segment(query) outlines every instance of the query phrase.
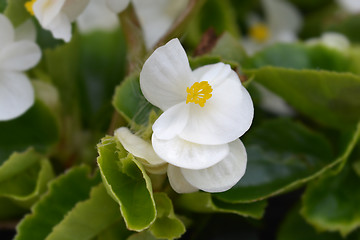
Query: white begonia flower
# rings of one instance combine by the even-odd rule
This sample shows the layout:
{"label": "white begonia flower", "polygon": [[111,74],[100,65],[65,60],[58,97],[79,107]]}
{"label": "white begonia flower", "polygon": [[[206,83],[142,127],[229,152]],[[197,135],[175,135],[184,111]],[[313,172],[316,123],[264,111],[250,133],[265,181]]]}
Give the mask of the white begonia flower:
{"label": "white begonia flower", "polygon": [[[86,8],[77,19],[76,21],[80,32],[85,33],[91,32],[95,30],[113,31],[115,29],[119,26],[119,22],[117,16],[108,6],[104,0],[91,0]],[[117,1],[120,2],[122,1]]]}
{"label": "white begonia flower", "polygon": [[351,14],[355,14],[360,12],[360,1],[358,0],[336,0],[336,1],[342,9],[343,9],[347,12]]}
{"label": "white begonia flower", "polygon": [[266,21],[261,21],[260,18],[255,15],[250,15],[248,20],[249,30],[249,36],[243,38],[243,42],[244,48],[248,55],[252,55],[263,48],[269,45],[279,42],[292,42],[297,40],[297,34],[300,29],[302,22],[302,18],[298,10],[292,5],[288,2],[281,0],[262,0],[262,4],[265,14]]}
{"label": "white begonia flower", "polygon": [[318,44],[323,45],[330,48],[335,49],[342,52],[346,52],[350,47],[350,42],[347,38],[347,37],[342,34],[334,32],[326,32],[322,34],[320,38],[314,38],[308,39],[305,43],[309,45],[316,45]]}
{"label": "white begonia flower", "polygon": [[36,17],[43,28],[51,31],[53,36],[58,39],[62,39],[66,42],[70,41],[72,35],[71,32],[71,23],[81,14],[88,4],[89,0],[32,0],[26,3],[26,7],[30,13],[32,13]]}
{"label": "white begonia flower", "polygon": [[283,99],[268,89],[261,85],[255,82],[252,82],[252,84],[260,94],[260,102],[259,104],[262,109],[269,112],[279,116],[294,116],[295,112],[293,108],[288,105]]}
{"label": "white begonia flower", "polygon": [[238,139],[229,144],[230,152],[222,161],[208,168],[196,170],[181,168],[168,164],[157,156],[150,143],[131,133],[129,129],[122,127],[115,131],[115,135],[120,142],[127,151],[132,154],[138,159],[142,160],[142,164],[146,167],[144,168],[151,173],[160,174],[167,172],[170,184],[175,191],[179,193],[189,193],[201,190],[209,192],[219,192],[228,190],[239,181],[244,174],[246,167],[247,158],[245,148],[240,140]]}
{"label": "white begonia flower", "polygon": [[[146,99],[151,103],[164,111],[153,125],[152,145],[157,155],[166,162],[179,168],[187,181],[193,186],[200,189],[206,189],[197,180],[199,178],[192,176],[202,171],[210,176],[223,173],[229,174],[224,169],[229,169],[231,181],[227,180],[227,187],[223,182],[219,188],[213,181],[213,188],[205,191],[224,191],[235,184],[241,177],[228,168],[230,162],[238,174],[241,170],[240,163],[245,161],[239,151],[233,148],[242,144],[238,138],[248,130],[252,122],[253,116],[253,106],[251,98],[247,91],[242,85],[238,76],[228,65],[221,63],[204,66],[192,71],[188,61],[187,56],[178,39],[173,39],[163,46],[158,48],[146,61],[140,74],[140,87]],[[210,170],[211,166],[222,171]],[[195,183],[189,179],[196,179]],[[171,183],[171,174],[169,178]]]}
{"label": "white begonia flower", "polygon": [[13,119],[21,115],[33,105],[34,101],[34,91],[29,79],[23,72],[35,66],[39,61],[41,57],[41,49],[34,43],[35,37],[35,28],[29,20],[15,29],[7,17],[2,14],[0,14],[0,86],[0,121]]}
{"label": "white begonia flower", "polygon": [[[135,11],[139,19],[143,31],[145,42],[147,49],[151,49],[170,28],[173,23],[182,11],[184,11],[189,1],[190,0],[132,0],[131,2],[133,3]],[[118,13],[124,10],[130,2],[130,0],[105,0],[111,11]]]}

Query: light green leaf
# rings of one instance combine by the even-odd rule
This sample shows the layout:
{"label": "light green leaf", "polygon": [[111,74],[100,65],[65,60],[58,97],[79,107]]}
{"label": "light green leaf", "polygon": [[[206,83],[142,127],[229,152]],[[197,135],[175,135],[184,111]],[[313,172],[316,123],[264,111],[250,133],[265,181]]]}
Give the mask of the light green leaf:
{"label": "light green leaf", "polygon": [[142,166],[132,155],[127,153],[122,147],[120,143],[113,137],[104,137],[98,147],[99,156],[97,160],[103,181],[110,195],[120,206],[121,213],[129,230],[140,231],[146,229],[155,221],[156,215],[155,203],[153,197],[151,181]]}
{"label": "light green leaf", "polygon": [[30,13],[26,11],[25,4],[28,0],[7,0],[8,4],[6,8],[5,9],[5,14],[11,21],[14,25],[14,26],[18,26],[30,17],[31,17]]}
{"label": "light green leaf", "polygon": [[65,173],[52,181],[49,185],[49,190],[32,208],[32,213],[24,217],[17,227],[17,234],[15,237],[16,240],[39,239],[45,239],[52,231],[53,227],[60,223],[68,212],[71,211],[78,202],[88,199],[91,188],[100,182],[99,176],[93,177],[90,176],[90,169],[84,165],[80,167],[75,167]]}
{"label": "light green leaf", "polygon": [[51,233],[47,236],[46,240],[86,240],[91,239],[108,227],[121,217],[118,206],[107,193],[104,186],[101,182],[100,184],[92,188],[89,199],[78,203],[75,206],[71,211],[66,214],[62,221],[53,228]]}
{"label": "light green leaf", "polygon": [[59,140],[59,128],[57,120],[51,111],[45,104],[38,100],[25,114],[18,118],[13,120],[0,122],[0,131],[1,135],[0,142],[0,164],[8,158],[12,152],[16,151],[20,152],[32,146],[37,151],[43,153],[48,152],[53,145]]}
{"label": "light green leaf", "polygon": [[263,216],[267,204],[266,201],[261,201],[250,203],[232,203],[224,202],[218,199],[213,197],[210,193],[200,192],[188,194],[183,194],[176,200],[175,205],[183,209],[195,212],[204,213],[231,213],[240,215],[246,217],[250,217],[254,218],[259,219]]}
{"label": "light green leaf", "polygon": [[161,239],[178,239],[181,235],[185,233],[185,227],[181,220],[174,214],[173,206],[170,198],[164,193],[154,193],[154,197],[156,205],[157,215],[155,222],[150,226],[149,230],[156,238]]}
{"label": "light green leaf", "polygon": [[333,231],[339,231],[343,237],[356,229],[360,226],[360,210],[358,206],[360,201],[360,194],[359,190],[360,182],[360,178],[349,165],[342,170],[341,174],[323,177],[319,180],[310,184],[303,196],[303,206],[300,213],[305,217],[306,220],[320,230]]}
{"label": "light green leaf", "polygon": [[297,70],[273,67],[261,67],[263,68],[243,71],[250,76],[254,76],[254,80],[260,83],[270,90],[284,99],[289,104],[301,113],[305,115],[309,118],[323,125],[339,129],[352,129],[357,123],[360,118],[360,101],[357,100],[360,93],[360,77],[350,73],[339,73],[327,71],[305,70]]}
{"label": "light green leaf", "polygon": [[140,125],[147,125],[149,118],[151,112],[154,111],[158,112],[159,110],[148,102],[143,95],[140,89],[139,76],[138,74],[134,74],[127,77],[116,89],[113,101],[113,104],[115,108],[122,116],[128,123],[133,122]]}
{"label": "light green leaf", "polygon": [[288,119],[278,119],[267,121],[257,127],[250,129],[243,140],[247,151],[248,157],[247,168],[244,177],[231,189],[223,193],[215,194],[215,196],[224,201],[233,202],[249,202],[261,200],[287,191],[299,186],[321,174],[327,169],[338,163],[333,153],[330,143],[321,135],[308,129],[299,123],[296,123]]}
{"label": "light green leaf", "polygon": [[30,149],[25,152],[12,154],[9,159],[0,166],[0,197],[5,197],[14,200],[16,203],[25,208],[29,208],[46,189],[48,181],[52,179],[54,175],[51,165],[47,159],[36,153],[33,149]]}

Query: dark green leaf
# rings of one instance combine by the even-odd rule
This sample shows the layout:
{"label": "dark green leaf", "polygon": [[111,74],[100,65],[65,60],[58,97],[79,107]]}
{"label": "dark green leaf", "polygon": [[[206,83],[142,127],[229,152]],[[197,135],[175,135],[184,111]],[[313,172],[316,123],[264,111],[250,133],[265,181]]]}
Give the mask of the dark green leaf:
{"label": "dark green leaf", "polygon": [[38,100],[25,114],[15,120],[0,122],[0,130],[1,134],[0,143],[0,164],[8,158],[12,152],[17,151],[19,152],[24,150],[31,146],[37,151],[44,153],[48,152],[53,145],[59,140],[59,128],[57,120],[51,111],[43,103]]}
{"label": "dark green leaf", "polygon": [[265,122],[257,128],[252,128],[246,135],[244,142],[248,155],[248,165],[244,177],[231,189],[223,193],[215,194],[221,200],[231,202],[248,202],[260,200],[286,191],[295,188],[319,175],[328,168],[338,163],[335,158],[329,143],[323,136],[315,132],[311,131],[301,124],[293,122],[287,119],[278,119]]}
{"label": "dark green leaf", "polygon": [[257,53],[252,57],[245,61],[243,67],[248,69],[259,68],[267,66],[279,67],[295,69],[306,69],[325,70],[343,72],[349,71],[350,65],[350,57],[347,55],[337,50],[321,45],[308,46],[300,43],[289,44],[279,43],[266,48]]}
{"label": "dark green leaf", "polygon": [[151,112],[154,111],[158,112],[159,110],[148,102],[142,94],[140,89],[139,76],[137,73],[126,78],[116,89],[115,95],[113,100],[113,104],[117,111],[124,117],[126,121],[130,123],[132,121],[137,124],[142,125],[147,125],[149,118]]}
{"label": "dark green leaf", "polygon": [[[320,232],[307,223],[306,223],[304,219],[300,216],[298,207],[292,209],[286,217],[284,222],[281,226],[278,233],[277,240],[303,240],[307,239],[312,240],[343,240],[345,239],[339,235],[341,234],[336,233],[324,232]],[[360,232],[349,235],[345,240],[358,240]]]}
{"label": "dark green leaf", "polygon": [[360,101],[357,100],[360,93],[360,77],[356,75],[348,73],[339,73],[327,71],[305,70],[297,70],[273,67],[263,67],[256,70],[247,70],[244,72],[250,76],[254,76],[254,80],[260,83],[273,92],[281,97],[296,110],[317,122],[327,126],[339,129],[352,129],[357,123],[360,118]]}
{"label": "dark green leaf", "polygon": [[360,182],[360,178],[350,166],[346,166],[340,174],[336,175],[323,177],[318,181],[311,183],[307,189],[303,197],[303,205],[301,212],[305,219],[319,229],[330,231],[339,231],[344,237],[360,226],[360,210],[358,206],[360,199],[360,194],[359,190]]}
{"label": "dark green leaf", "polygon": [[195,192],[197,193],[185,194],[180,195],[176,201],[176,205],[183,209],[190,211],[204,213],[231,213],[240,215],[246,217],[250,217],[260,219],[263,215],[267,204],[266,201],[260,201],[252,203],[232,203],[224,202],[213,197],[210,193],[200,192]]}

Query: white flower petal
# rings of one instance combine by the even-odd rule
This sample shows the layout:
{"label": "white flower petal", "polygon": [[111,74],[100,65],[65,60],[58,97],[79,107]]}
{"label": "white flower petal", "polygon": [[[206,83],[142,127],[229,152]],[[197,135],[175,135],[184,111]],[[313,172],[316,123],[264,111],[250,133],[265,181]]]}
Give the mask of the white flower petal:
{"label": "white flower petal", "polygon": [[282,116],[293,116],[295,113],[295,111],[280,97],[263,86],[255,82],[252,82],[252,85],[259,91],[261,99],[260,100],[260,104],[261,108],[269,112]]}
{"label": "white flower petal", "polygon": [[1,31],[0,38],[0,49],[7,45],[8,44],[12,43],[14,39],[14,29],[12,24],[8,18],[5,15],[1,14],[0,15],[0,27]]}
{"label": "white flower petal", "polygon": [[173,39],[163,46],[156,49],[152,55],[146,61],[140,74],[140,84],[142,92],[147,100],[164,111],[177,104],[186,100],[187,95],[186,90],[193,77],[186,54],[178,39]]}
{"label": "white flower petal", "polygon": [[[251,98],[247,91],[241,84],[240,80],[235,72],[232,70],[230,75],[223,75],[228,77],[219,81],[220,83],[214,89],[213,87],[212,97],[206,102],[204,108],[196,104],[190,103],[190,112],[187,124],[179,136],[185,140],[196,143],[214,145],[227,143],[235,140],[245,133],[249,128],[252,122],[254,109]],[[193,72],[197,77],[197,69]],[[211,69],[211,65],[206,66],[206,68]]]}
{"label": "white flower petal", "polygon": [[152,147],[150,143],[147,142],[141,138],[131,133],[129,129],[125,127],[120,127],[122,128],[117,129],[114,134],[126,150],[130,153],[137,157],[141,158],[145,160],[152,165],[160,165],[166,163],[161,158],[157,156]]}
{"label": "white flower petal", "polygon": [[160,116],[155,122],[152,127],[153,131],[157,138],[164,140],[168,140],[173,138],[177,136],[184,128],[187,123],[189,116],[189,107],[184,101],[168,109],[163,113]]}
{"label": "white flower petal", "polygon": [[189,0],[133,0],[132,2],[142,27],[144,34],[146,47],[149,49],[154,46],[157,42],[169,29],[175,20],[178,16],[185,8]]}
{"label": "white flower petal", "polygon": [[49,26],[58,15],[60,12],[66,1],[67,0],[38,0],[33,4],[33,8],[34,14],[39,21],[42,26],[46,29],[48,29],[47,27]]}
{"label": "white flower petal", "polygon": [[131,0],[106,0],[107,6],[108,4],[109,9],[116,13],[118,13],[124,10],[128,5],[130,1]]}
{"label": "white flower petal", "polygon": [[71,24],[68,18],[65,14],[61,13],[59,13],[48,26],[46,29],[50,30],[55,38],[59,39],[63,39],[65,42],[69,42],[71,38]]}
{"label": "white flower petal", "polygon": [[346,11],[350,13],[355,14],[359,12],[360,12],[360,1],[358,0],[337,0],[337,3]]}
{"label": "white flower petal", "polygon": [[12,72],[0,72],[0,120],[9,120],[17,117],[21,115],[33,105],[34,101],[34,93],[33,88],[28,78],[24,74]]}
{"label": "white flower petal", "polygon": [[167,172],[169,182],[174,191],[181,194],[184,193],[190,193],[198,191],[199,190],[187,182],[182,173],[180,168],[177,167],[169,164]]}
{"label": "white flower petal", "polygon": [[[89,2],[89,0],[66,0],[66,1],[61,11],[66,14],[70,22],[73,22],[85,9]],[[98,0],[96,1],[100,1],[102,0]]]}
{"label": "white flower petal", "polygon": [[[219,63],[207,65],[197,68],[194,72],[196,79],[197,82],[206,81],[211,85],[214,90],[218,85],[223,83],[224,80],[235,76],[233,76],[234,73],[231,68],[230,65],[219,62]],[[236,76],[235,78],[237,78],[236,81],[240,81],[239,80]]]}
{"label": "white flower petal", "polygon": [[36,65],[39,61],[41,57],[41,51],[39,47],[35,43],[28,41],[18,41],[6,46],[0,53],[0,69],[4,70],[19,71],[24,71],[29,69]]}
{"label": "white flower petal", "polygon": [[321,39],[322,43],[328,47],[336,49],[340,51],[344,52],[349,49],[350,45],[350,41],[342,34],[334,32],[327,32],[322,34]]}
{"label": "white flower petal", "polygon": [[23,23],[15,29],[15,41],[19,41],[26,40],[33,42],[35,42],[36,38],[36,28],[31,18]]}
{"label": "white flower petal", "polygon": [[267,22],[269,26],[271,34],[274,35],[280,34],[282,32],[295,32],[299,31],[302,24],[302,18],[300,13],[293,5],[288,2],[281,0],[262,0],[263,5],[266,16]]}
{"label": "white flower petal", "polygon": [[171,164],[182,168],[195,169],[200,169],[207,168],[217,163],[223,159],[229,152],[229,148],[228,144],[216,145],[205,145],[197,144],[183,140],[183,139],[176,137],[170,140],[164,140],[158,139],[153,133],[152,138],[152,143],[154,150],[158,156],[167,162]]}
{"label": "white flower petal", "polygon": [[239,139],[237,139],[229,144],[230,146],[230,150],[229,155],[225,157],[226,158],[213,166],[208,168],[199,170],[181,169],[181,171],[185,179],[192,185],[204,191],[209,192],[221,192],[226,191],[235,185],[241,178],[245,172],[247,160],[247,156],[245,147]]}
{"label": "white flower petal", "polygon": [[119,26],[119,22],[117,17],[115,13],[110,10],[106,5],[104,1],[96,0],[91,0],[88,5],[84,11],[77,19],[77,23],[79,30],[83,33],[87,33],[96,30],[112,31]]}

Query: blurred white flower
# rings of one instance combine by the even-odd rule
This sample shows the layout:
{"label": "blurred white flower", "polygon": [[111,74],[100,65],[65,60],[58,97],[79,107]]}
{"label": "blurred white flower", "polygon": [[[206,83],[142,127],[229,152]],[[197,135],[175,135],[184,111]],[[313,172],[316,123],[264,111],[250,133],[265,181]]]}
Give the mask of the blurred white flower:
{"label": "blurred white flower", "polygon": [[9,120],[17,117],[24,113],[29,108],[34,104],[34,91],[29,79],[23,72],[35,66],[41,58],[41,49],[34,43],[35,37],[35,28],[30,20],[24,23],[15,30],[13,26],[7,17],[1,14],[0,15],[0,87],[0,120]]}
{"label": "blurred white flower", "polygon": [[247,158],[245,148],[239,139],[229,144],[230,148],[229,154],[220,162],[208,168],[196,170],[181,168],[175,166],[167,163],[156,155],[150,143],[131,133],[129,129],[123,127],[115,130],[115,135],[120,142],[127,151],[135,156],[139,160],[141,161],[147,171],[154,174],[161,174],[167,172],[170,184],[175,191],[179,193],[188,193],[198,191],[198,189],[210,192],[217,192],[224,191],[232,187],[243,175],[245,171]]}
{"label": "blurred white flower", "polygon": [[263,86],[255,82],[252,82],[252,84],[256,89],[259,93],[260,97],[260,102],[259,104],[262,109],[266,111],[274,114],[280,116],[293,116],[295,113],[294,109],[287,104],[283,99],[276,94],[271,91]]}
{"label": "blurred white flower", "polygon": [[302,18],[298,10],[288,2],[281,0],[262,0],[262,4],[265,14],[266,21],[262,21],[257,15],[250,15],[248,19],[249,31],[248,36],[242,39],[243,45],[246,51],[250,55],[252,55],[266,46],[270,45],[277,42],[292,42],[297,40],[297,33],[300,29],[302,22]]}
{"label": "blurred white flower", "polygon": [[188,3],[188,0],[132,0],[135,10],[137,14],[144,33],[145,42],[147,49],[152,48],[162,36],[166,33],[182,11],[184,11]]}
{"label": "blurred white flower", "polygon": [[[140,74],[140,84],[142,92],[148,101],[165,112],[155,121],[153,127],[152,144],[155,152],[162,159],[172,165],[169,176],[170,181],[175,189],[172,174],[179,176],[179,171],[192,186],[210,192],[225,191],[234,185],[241,177],[245,171],[246,159],[246,154],[240,151],[242,144],[238,138],[248,130],[252,122],[253,116],[253,106],[251,98],[247,91],[242,85],[238,76],[228,65],[221,63],[204,66],[192,71],[188,61],[187,56],[178,39],[174,39],[156,50],[146,61]],[[203,178],[210,182],[205,187],[204,185]],[[219,175],[225,183],[218,179]],[[200,173],[203,177],[199,179]]]}
{"label": "blurred white flower", "polygon": [[[152,48],[163,35],[168,31],[175,20],[179,15],[186,7],[188,3],[188,0],[132,0],[133,5],[142,27],[145,40],[145,44],[148,49]],[[122,11],[127,7],[131,0],[94,0],[95,1],[105,1],[110,11],[116,14]],[[114,14],[109,14],[105,15],[99,11],[98,12],[92,11],[92,15],[93,21],[87,24],[92,24],[100,20],[101,16],[107,16],[106,18]],[[105,21],[103,18],[101,21]]]}
{"label": "blurred white flower", "polygon": [[[119,22],[117,16],[108,6],[104,0],[91,0],[86,8],[76,20],[80,32],[85,33],[91,32],[95,30],[111,31],[115,29],[119,26]],[[121,2],[120,0],[116,2]]]}
{"label": "blurred white flower", "polygon": [[36,17],[43,28],[48,30],[52,32],[53,36],[58,39],[62,39],[66,42],[69,42],[72,36],[71,31],[71,23],[81,14],[88,4],[89,0],[32,0],[26,3],[26,7],[30,13],[32,13]]}
{"label": "blurred white flower", "polygon": [[347,12],[351,14],[355,14],[360,12],[360,1],[358,0],[336,0],[336,1],[342,9],[343,9]]}
{"label": "blurred white flower", "polygon": [[350,47],[350,42],[347,38],[347,37],[342,34],[334,32],[326,32],[322,34],[320,38],[314,38],[308,39],[305,43],[309,45],[316,45],[318,44],[323,45],[330,48],[335,49],[342,52],[346,52]]}

